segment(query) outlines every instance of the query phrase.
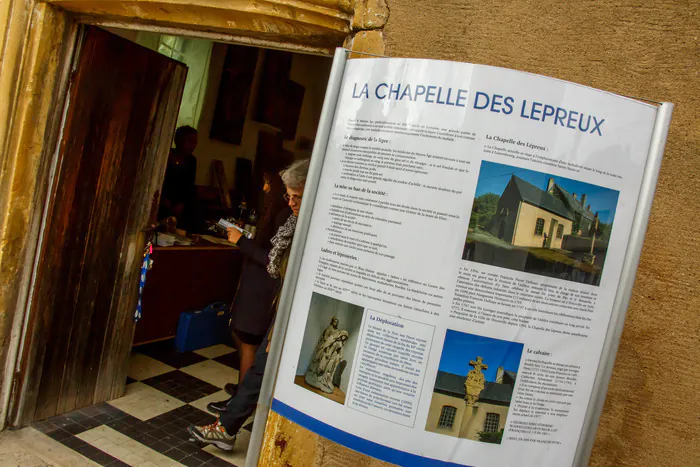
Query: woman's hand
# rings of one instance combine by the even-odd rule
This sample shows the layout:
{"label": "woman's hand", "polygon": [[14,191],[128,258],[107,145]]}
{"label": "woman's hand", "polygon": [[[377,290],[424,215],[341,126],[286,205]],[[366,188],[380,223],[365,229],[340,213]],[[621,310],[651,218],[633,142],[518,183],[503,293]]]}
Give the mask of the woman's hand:
{"label": "woman's hand", "polygon": [[239,240],[243,235],[239,230],[233,227],[229,227],[227,230],[228,240],[233,243],[237,244]]}

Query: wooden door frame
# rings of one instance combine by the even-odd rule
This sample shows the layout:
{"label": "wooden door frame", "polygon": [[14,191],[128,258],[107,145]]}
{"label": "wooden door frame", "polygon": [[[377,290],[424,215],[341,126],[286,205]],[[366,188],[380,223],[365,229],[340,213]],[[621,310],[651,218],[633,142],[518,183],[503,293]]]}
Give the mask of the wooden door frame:
{"label": "wooden door frame", "polygon": [[[309,36],[308,30],[301,30],[299,41],[269,39],[262,30],[243,35],[229,24],[229,30],[222,28],[212,31],[210,26],[182,23],[175,27],[169,22],[155,20],[145,23],[138,18],[115,18],[114,14],[86,11],[84,7],[95,2],[49,0],[32,4],[27,23],[26,54],[20,67],[19,85],[26,81],[26,89],[17,88],[16,117],[9,135],[17,160],[19,152],[24,151],[29,160],[22,168],[29,169],[31,183],[23,192],[29,199],[22,214],[28,217],[22,229],[24,235],[22,248],[18,249],[17,261],[22,263],[10,284],[14,300],[3,300],[6,313],[11,313],[11,333],[6,337],[5,364],[0,395],[0,430],[9,425],[17,426],[30,422],[32,417],[22,412],[24,391],[20,388],[39,384],[39,381],[25,381],[24,358],[39,339],[35,332],[34,320],[39,317],[30,315],[31,298],[42,240],[46,214],[52,200],[51,187],[59,161],[57,150],[67,104],[66,99],[69,89],[69,79],[81,26],[88,24],[196,37],[217,41],[263,47],[317,55],[329,55],[335,46],[343,45],[336,36],[320,37]],[[336,26],[345,21],[344,34],[349,35],[352,13],[337,14]],[[307,5],[331,4],[334,0],[308,0]],[[114,7],[132,2],[109,2]],[[282,0],[272,0],[271,3],[286,3]],[[186,19],[192,17],[191,7]]]}

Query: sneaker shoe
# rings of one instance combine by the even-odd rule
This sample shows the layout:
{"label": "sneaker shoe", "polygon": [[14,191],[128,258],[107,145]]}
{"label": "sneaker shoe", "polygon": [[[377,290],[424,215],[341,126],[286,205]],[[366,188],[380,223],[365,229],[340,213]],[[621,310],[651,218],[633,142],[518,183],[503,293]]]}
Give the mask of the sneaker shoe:
{"label": "sneaker shoe", "polygon": [[215,415],[219,415],[225,411],[228,404],[231,399],[230,398],[225,400],[217,402],[212,402],[207,405],[207,410]]}
{"label": "sneaker shoe", "polygon": [[236,384],[231,383],[227,383],[224,388],[225,392],[232,397],[236,395],[238,387],[238,385]]}
{"label": "sneaker shoe", "polygon": [[232,436],[227,433],[223,425],[222,426],[218,420],[216,422],[210,425],[200,426],[189,426],[188,429],[189,434],[195,438],[196,440],[206,444],[211,444],[224,451],[233,451],[236,439],[236,435]]}

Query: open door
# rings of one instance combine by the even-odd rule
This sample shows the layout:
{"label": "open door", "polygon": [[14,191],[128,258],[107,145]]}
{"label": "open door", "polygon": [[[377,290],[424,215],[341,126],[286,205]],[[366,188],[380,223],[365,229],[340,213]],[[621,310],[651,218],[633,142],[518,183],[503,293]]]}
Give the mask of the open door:
{"label": "open door", "polygon": [[152,205],[162,182],[187,72],[185,65],[95,27],[87,27],[84,32],[72,77],[65,119],[37,262],[14,393],[12,425],[23,424],[121,396],[125,388],[127,365],[134,329],[132,315],[136,305],[141,262]]}

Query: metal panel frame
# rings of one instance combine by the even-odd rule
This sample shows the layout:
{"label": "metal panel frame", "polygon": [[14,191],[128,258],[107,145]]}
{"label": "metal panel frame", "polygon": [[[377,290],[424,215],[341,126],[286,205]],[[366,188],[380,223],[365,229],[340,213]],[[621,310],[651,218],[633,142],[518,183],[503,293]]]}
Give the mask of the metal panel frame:
{"label": "metal panel frame", "polygon": [[257,466],[276,381],[288,323],[302,259],[316,197],[319,182],[336,111],[341,85],[343,80],[345,67],[349,52],[345,49],[336,48],[318,128],[305,187],[304,202],[301,207],[290,255],[289,262],[273,329],[273,334],[277,337],[270,341],[270,347],[263,381],[246,458],[246,467],[253,467]]}
{"label": "metal panel frame", "polygon": [[657,184],[662,159],[669,130],[673,108],[673,103],[663,102],[658,108],[635,214],[626,253],[607,331],[580,437],[578,443],[573,466],[580,467],[588,465],[613,369],[636,276]]}

